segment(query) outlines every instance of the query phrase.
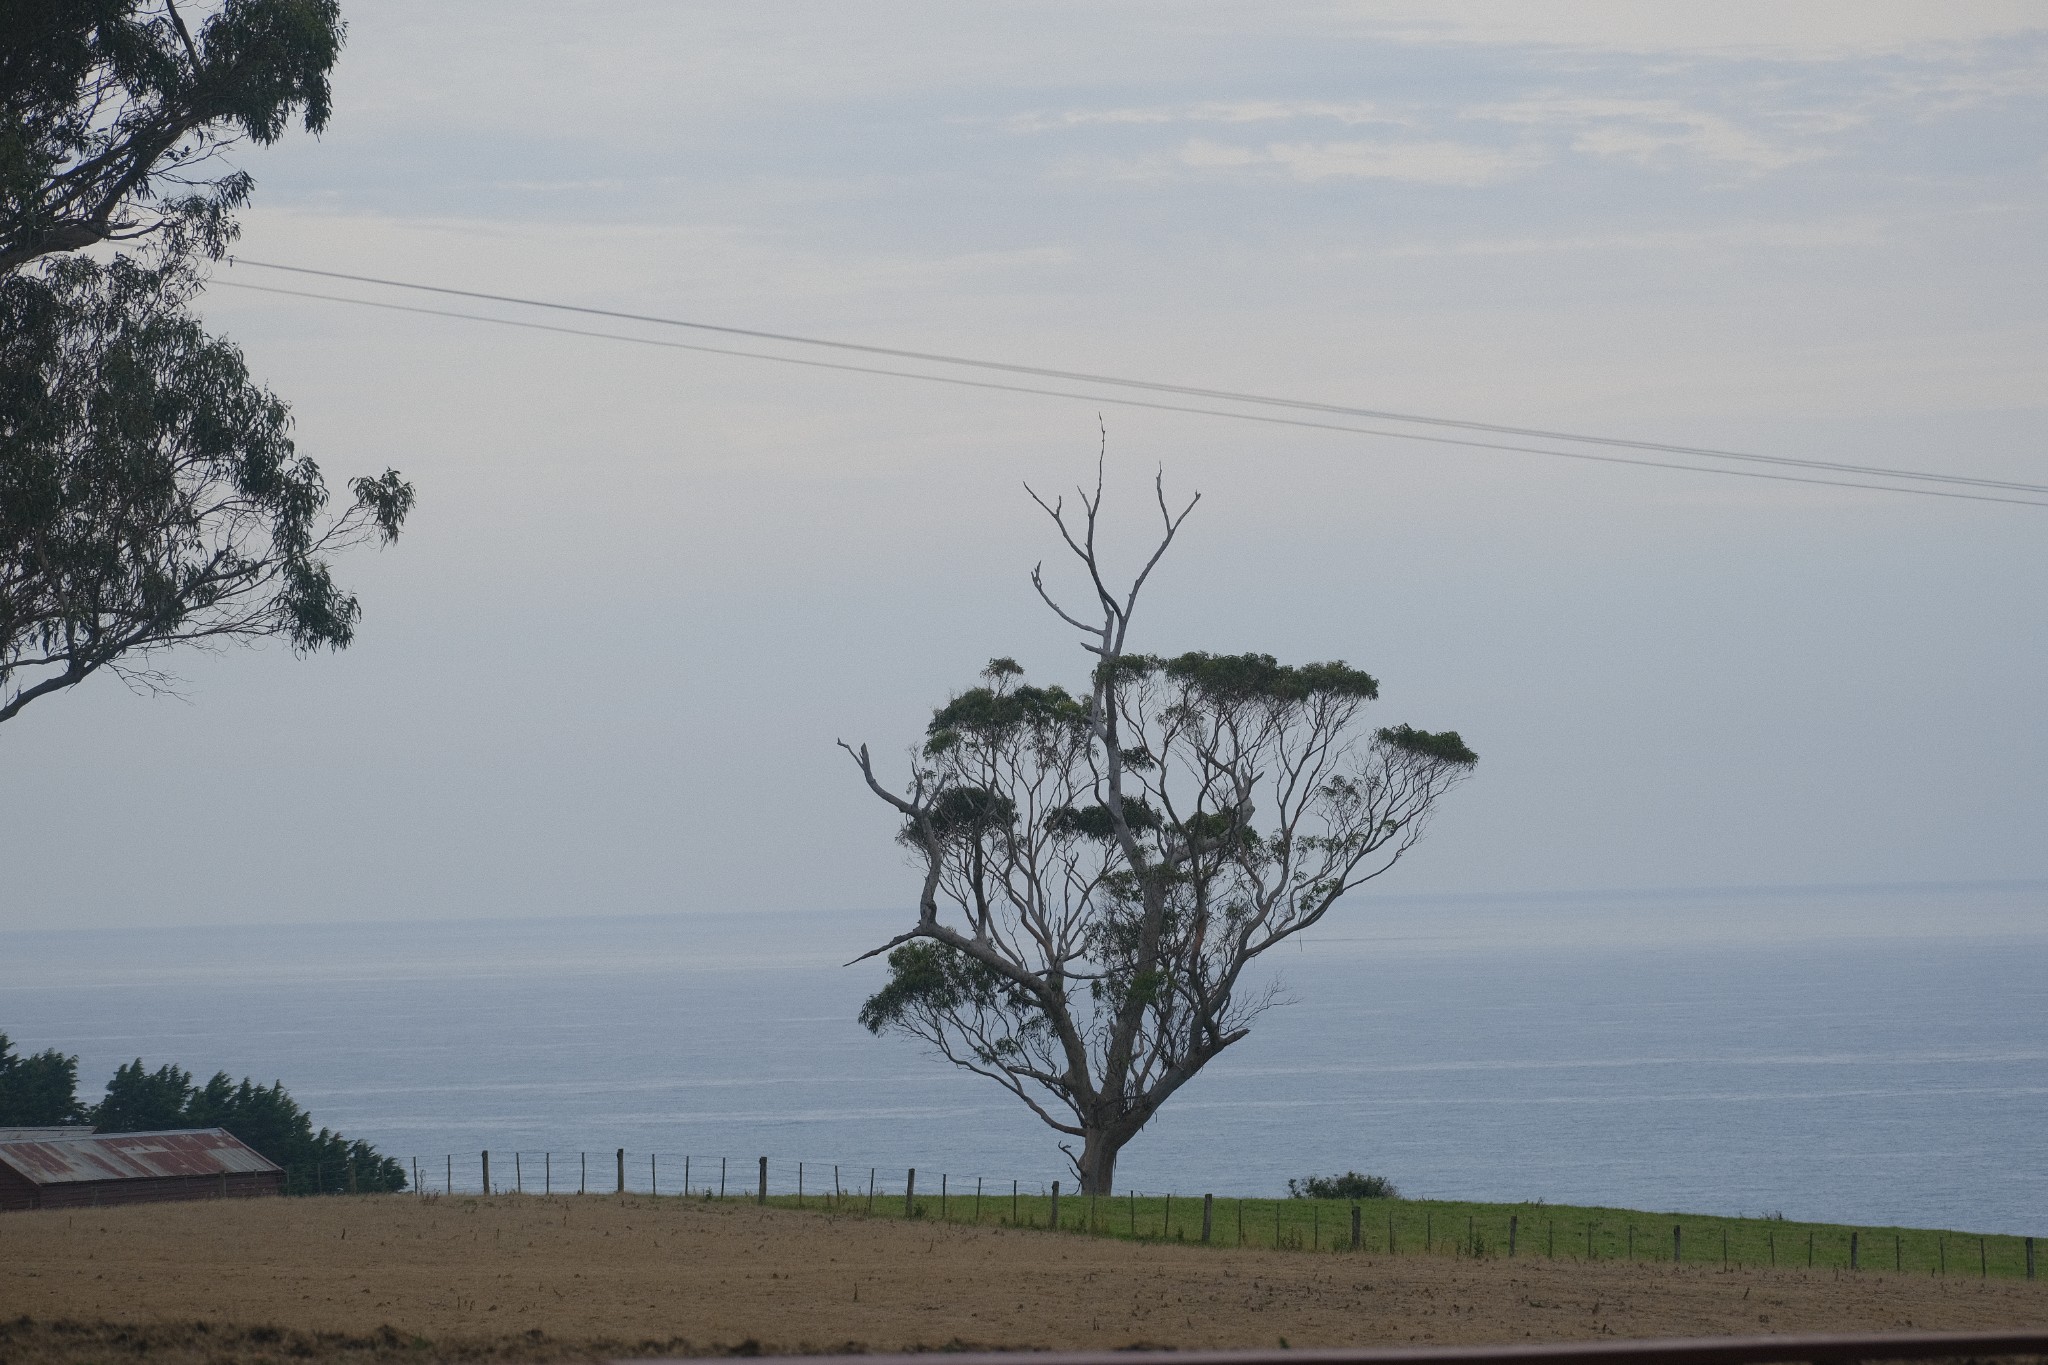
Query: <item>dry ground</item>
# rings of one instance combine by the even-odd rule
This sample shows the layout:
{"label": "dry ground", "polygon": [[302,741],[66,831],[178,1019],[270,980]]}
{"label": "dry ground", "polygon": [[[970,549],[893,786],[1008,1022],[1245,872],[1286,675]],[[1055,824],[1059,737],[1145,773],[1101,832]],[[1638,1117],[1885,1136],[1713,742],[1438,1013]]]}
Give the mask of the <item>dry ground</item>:
{"label": "dry ground", "polygon": [[1792,1331],[2048,1327],[2048,1282],[1854,1273],[1243,1250],[1143,1244],[1039,1231],[957,1227],[641,1197],[442,1199],[374,1197],[188,1203],[0,1215],[0,1365],[138,1358],[166,1363],[439,1358],[564,1359],[610,1354],[944,1347],[1203,1347],[1481,1342]]}

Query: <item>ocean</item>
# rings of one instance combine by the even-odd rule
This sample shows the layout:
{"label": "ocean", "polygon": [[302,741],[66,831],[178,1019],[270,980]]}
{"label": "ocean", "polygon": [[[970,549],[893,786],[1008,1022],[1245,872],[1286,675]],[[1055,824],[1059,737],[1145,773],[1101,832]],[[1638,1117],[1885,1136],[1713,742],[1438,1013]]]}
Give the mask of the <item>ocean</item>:
{"label": "ocean", "polygon": [[[1273,1198],[1291,1177],[1356,1169],[1388,1176],[1409,1196],[1568,1203],[2048,1235],[2048,883],[1983,886],[1794,888],[1526,897],[1368,896],[1317,934],[1264,960],[1285,1001],[1171,1101],[1123,1157],[1119,1188]],[[0,932],[0,1027],[21,1049],[77,1052],[87,1098],[127,1059],[282,1082],[318,1121],[471,1187],[485,1147],[503,1184],[514,1152],[551,1152],[558,1183],[586,1150],[596,1173],[625,1147],[634,1186],[679,1186],[686,1154],[697,1186],[723,1157],[737,1186],[769,1155],[781,1189],[802,1160],[810,1185],[904,1177],[1038,1189],[1069,1174],[1052,1132],[989,1082],[956,1071],[907,1039],[870,1037],[853,1019],[883,968],[841,965],[904,925],[904,912],[858,910],[424,923]]]}

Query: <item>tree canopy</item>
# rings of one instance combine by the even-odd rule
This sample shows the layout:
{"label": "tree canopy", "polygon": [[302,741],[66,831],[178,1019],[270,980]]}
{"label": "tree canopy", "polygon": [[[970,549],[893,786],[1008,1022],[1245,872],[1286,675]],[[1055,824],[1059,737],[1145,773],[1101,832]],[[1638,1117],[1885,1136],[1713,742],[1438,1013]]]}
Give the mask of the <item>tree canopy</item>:
{"label": "tree canopy", "polygon": [[[145,687],[167,681],[151,656],[171,646],[281,638],[300,652],[350,644],[360,605],[333,581],[328,557],[350,546],[397,537],[415,493],[394,471],[351,481],[349,506],[334,515],[319,467],[295,449],[287,405],[251,379],[239,349],[208,334],[192,312],[204,263],[226,251],[253,182],[223,158],[237,141],[272,142],[295,120],[316,133],[330,116],[328,76],[344,35],[334,0],[225,0],[181,9],[171,0],[0,0],[0,721],[104,668]],[[107,241],[140,249],[105,262],[63,254]]]}
{"label": "tree canopy", "polygon": [[0,276],[39,257],[102,243],[153,239],[169,255],[220,255],[234,238],[233,210],[248,200],[253,181],[223,157],[236,142],[274,143],[296,118],[309,133],[324,130],[330,113],[329,74],[345,38],[337,0],[230,0],[212,5],[187,3],[197,22],[190,25],[174,0],[0,0]]}
{"label": "tree canopy", "polygon": [[55,1126],[85,1122],[88,1113],[76,1096],[78,1058],[52,1049],[26,1056],[15,1051],[8,1036],[0,1032],[0,1126]]}
{"label": "tree canopy", "polygon": [[1028,683],[1014,659],[993,659],[979,682],[936,709],[902,788],[883,783],[865,746],[849,749],[871,791],[892,807],[922,881],[915,925],[864,956],[886,954],[890,976],[859,1013],[866,1028],[921,1038],[954,1064],[999,1083],[1081,1151],[1063,1143],[1086,1192],[1108,1192],[1118,1153],[1200,1068],[1243,1037],[1276,996],[1244,975],[1258,956],[1320,922],[1343,896],[1392,867],[1417,841],[1437,803],[1478,761],[1457,732],[1364,724],[1378,681],[1342,661],[1289,665],[1263,653],[1150,655],[1126,647],[1138,595],[1195,503],[1173,512],[1159,489],[1163,535],[1131,585],[1112,590],[1096,552],[1101,483],[1073,511],[1038,500],[1084,571],[1094,609],[1084,616],[1059,605],[1036,570],[1033,585],[1093,657],[1085,689]]}
{"label": "tree canopy", "polygon": [[357,600],[334,584],[326,557],[364,539],[394,539],[413,501],[413,490],[393,472],[353,481],[353,504],[337,518],[322,515],[329,497],[320,470],[294,448],[286,405],[251,380],[238,348],[208,335],[184,307],[197,285],[182,263],[54,261],[37,274],[0,279],[0,722],[34,700],[109,667],[146,681],[156,676],[127,661],[173,645],[281,636],[299,650],[347,646],[359,616]]}

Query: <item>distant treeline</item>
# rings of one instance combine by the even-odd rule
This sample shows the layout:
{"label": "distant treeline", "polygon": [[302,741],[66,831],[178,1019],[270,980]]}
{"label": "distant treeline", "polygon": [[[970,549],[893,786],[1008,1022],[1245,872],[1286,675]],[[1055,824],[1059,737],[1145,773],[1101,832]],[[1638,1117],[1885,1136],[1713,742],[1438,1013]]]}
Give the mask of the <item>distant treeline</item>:
{"label": "distant treeline", "polygon": [[310,1117],[277,1082],[260,1086],[246,1078],[237,1083],[220,1071],[203,1085],[195,1085],[191,1073],[168,1063],[150,1072],[139,1058],[116,1069],[99,1104],[85,1105],[77,1096],[78,1059],[53,1049],[31,1055],[17,1054],[6,1034],[0,1032],[0,1127],[89,1124],[100,1133],[220,1127],[270,1160],[290,1170],[292,1192],[338,1193],[351,1187],[364,1192],[396,1192],[408,1186],[404,1168],[363,1141],[352,1141],[324,1127],[315,1130]]}

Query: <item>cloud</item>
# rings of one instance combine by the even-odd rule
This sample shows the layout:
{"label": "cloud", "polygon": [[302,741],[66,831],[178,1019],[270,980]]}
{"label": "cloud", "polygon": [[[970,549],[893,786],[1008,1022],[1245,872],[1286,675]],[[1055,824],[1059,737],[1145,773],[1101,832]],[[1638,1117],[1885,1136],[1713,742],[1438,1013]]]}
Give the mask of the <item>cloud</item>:
{"label": "cloud", "polygon": [[1821,61],[1886,54],[1925,54],[1930,48],[1994,43],[2015,35],[2048,33],[2048,21],[2036,0],[1843,0],[1718,0],[1711,4],[1648,4],[1638,0],[1348,0],[1332,8],[1379,40],[1422,45],[1486,45],[1694,57],[1731,56]]}
{"label": "cloud", "polygon": [[1404,125],[1411,121],[1408,116],[1391,111],[1374,101],[1255,100],[1211,101],[1180,105],[1026,112],[1005,120],[1005,126],[1019,133],[1032,133],[1087,126],[1118,125],[1166,125],[1182,123],[1245,124],[1315,118],[1347,125],[1379,124]]}
{"label": "cloud", "polygon": [[[1365,141],[1272,143],[1253,158],[1252,164],[1270,164],[1283,169],[1297,181],[1308,182],[1336,179],[1379,179],[1443,185],[1476,186],[1494,183],[1532,169],[1544,159],[1538,153],[1443,140],[1419,141]],[[1196,144],[1191,143],[1182,155],[1186,160]]]}
{"label": "cloud", "polygon": [[1634,100],[1587,97],[1551,97],[1472,107],[1463,117],[1529,128],[1555,128],[1570,132],[1572,150],[1595,157],[1627,160],[1646,165],[1688,156],[1764,172],[1778,170],[1825,155],[1827,149],[1810,141],[1815,132],[1834,132],[1860,121],[1855,115],[1804,113],[1782,121],[1799,123],[1804,145],[1787,136],[1773,139],[1745,128],[1729,118],[1669,100]]}

